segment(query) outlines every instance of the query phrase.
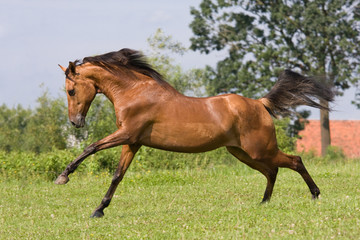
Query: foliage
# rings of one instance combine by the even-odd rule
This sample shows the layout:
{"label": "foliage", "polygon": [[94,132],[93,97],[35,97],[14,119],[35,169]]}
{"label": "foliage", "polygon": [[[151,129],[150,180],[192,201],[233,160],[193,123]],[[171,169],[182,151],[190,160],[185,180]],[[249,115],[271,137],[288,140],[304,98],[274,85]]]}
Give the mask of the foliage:
{"label": "foliage", "polygon": [[359,224],[360,214],[359,204],[360,200],[358,184],[360,180],[359,175],[354,169],[359,169],[359,161],[352,161],[344,163],[321,164],[314,162],[306,166],[323,193],[321,199],[312,202],[306,185],[298,174],[290,170],[283,170],[279,172],[272,199],[268,204],[259,204],[266,184],[265,177],[242,164],[231,166],[218,166],[213,168],[184,170],[168,170],[153,172],[128,172],[119,186],[110,205],[105,211],[105,217],[100,219],[89,219],[91,212],[100,202],[111,182],[111,176],[104,174],[72,175],[68,184],[61,186],[34,178],[17,180],[0,177],[0,238],[5,239],[270,239],[357,239],[360,234]]}
{"label": "foliage", "polygon": [[9,153],[4,152],[0,152],[0,171],[4,177],[19,178],[19,179],[23,178],[24,179],[28,178],[32,176],[36,176],[47,179],[52,179],[59,174],[59,169],[65,168],[67,164],[68,159],[73,157],[75,155],[71,152],[66,150],[54,150],[54,151],[44,154],[38,154],[31,152],[17,152],[13,151]]}
{"label": "foliage", "polygon": [[201,96],[202,94],[200,88],[202,84],[201,80],[204,74],[204,70],[200,69],[191,69],[186,71],[182,68],[180,64],[174,63],[176,61],[171,56],[175,54],[183,56],[188,50],[181,43],[173,40],[171,36],[167,35],[159,28],[154,35],[148,38],[148,42],[151,49],[150,56],[149,60],[154,67],[159,71],[170,84],[181,93],[190,93],[197,96]]}
{"label": "foliage", "polygon": [[[0,150],[0,173],[6,176],[11,176],[15,178],[25,178],[34,175],[50,180],[54,180],[65,168],[82,150],[74,148],[69,150],[60,150],[54,149],[50,152],[38,154],[31,152],[14,152],[7,153]],[[200,154],[191,154],[168,152],[146,147],[142,147],[136,155],[130,168],[134,171],[143,172],[158,170],[191,169],[200,168],[200,169],[222,164],[231,165],[236,164],[238,160],[231,156],[224,148],[211,152]],[[117,166],[121,152],[121,147],[117,147],[99,152],[87,158],[79,167],[75,172],[86,173],[92,172],[97,174],[104,172],[113,173]]]}
{"label": "foliage", "polygon": [[295,143],[297,138],[291,136],[290,119],[291,118],[286,118],[282,119],[276,119],[274,120],[276,132],[276,135],[279,149],[282,151],[286,153],[292,153],[296,150],[295,147]]}
{"label": "foliage", "polygon": [[359,16],[355,10],[360,4],[356,1],[282,1],[278,2],[233,0],[229,1],[217,0],[203,0],[199,9],[192,8],[191,13],[194,18],[190,26],[194,34],[191,40],[191,49],[206,53],[216,50],[224,50],[228,52],[226,58],[218,63],[216,69],[212,69],[208,84],[210,93],[233,92],[241,93],[246,96],[259,96],[272,85],[270,81],[282,68],[295,68],[304,73],[323,74],[340,89],[347,89],[351,83],[355,83],[359,80],[358,76],[360,59],[359,37]]}
{"label": "foliage", "polygon": [[301,153],[304,159],[305,158],[309,159],[313,159],[313,161],[325,163],[342,162],[346,162],[346,157],[343,151],[340,147],[334,146],[330,146],[327,148],[326,155],[322,157],[317,156],[315,152],[310,151],[305,153]]}
{"label": "foliage", "polygon": [[53,148],[60,149],[65,149],[67,145],[67,135],[63,127],[67,122],[67,109],[63,99],[59,98],[55,99],[49,97],[46,90],[41,97],[37,98],[38,106],[34,111],[32,116],[29,121],[24,136],[26,138],[26,142],[24,144],[24,150],[38,153],[51,151]]}
{"label": "foliage", "polygon": [[24,137],[25,132],[31,116],[31,111],[24,109],[20,104],[16,108],[10,109],[5,105],[1,105],[0,108],[0,149],[9,152],[15,149],[22,149],[24,144],[26,140]]}
{"label": "foliage", "polygon": [[42,152],[49,151],[54,147],[58,149],[65,149],[67,136],[64,130],[64,126],[67,121],[66,114],[67,110],[63,100],[61,98],[55,99],[49,97],[47,90],[37,99],[38,106],[35,110],[23,109],[20,104],[16,108],[10,109],[4,105],[0,107],[0,150],[4,150],[9,152],[14,150],[19,151],[30,151],[38,153]]}
{"label": "foliage", "polygon": [[325,160],[329,161],[344,160],[346,159],[346,157],[343,151],[340,147],[334,146],[329,146],[326,153]]}

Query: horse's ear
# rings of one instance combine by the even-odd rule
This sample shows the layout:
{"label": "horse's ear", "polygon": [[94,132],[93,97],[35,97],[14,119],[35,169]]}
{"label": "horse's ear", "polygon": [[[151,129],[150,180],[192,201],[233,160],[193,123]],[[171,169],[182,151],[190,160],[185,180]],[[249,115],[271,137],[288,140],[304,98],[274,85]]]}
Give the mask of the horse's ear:
{"label": "horse's ear", "polygon": [[65,72],[66,72],[66,68],[62,66],[59,64],[57,65]]}
{"label": "horse's ear", "polygon": [[75,75],[76,73],[76,69],[75,71],[76,66],[74,62],[69,62],[69,67],[68,68],[70,73]]}

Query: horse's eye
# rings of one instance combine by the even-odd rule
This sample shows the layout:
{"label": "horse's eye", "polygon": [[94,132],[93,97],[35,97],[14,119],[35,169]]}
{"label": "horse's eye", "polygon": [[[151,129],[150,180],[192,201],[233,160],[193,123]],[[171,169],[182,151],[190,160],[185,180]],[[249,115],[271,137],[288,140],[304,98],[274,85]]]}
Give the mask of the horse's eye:
{"label": "horse's eye", "polygon": [[75,94],[75,90],[73,89],[74,90],[69,90],[68,93],[70,96],[74,96]]}

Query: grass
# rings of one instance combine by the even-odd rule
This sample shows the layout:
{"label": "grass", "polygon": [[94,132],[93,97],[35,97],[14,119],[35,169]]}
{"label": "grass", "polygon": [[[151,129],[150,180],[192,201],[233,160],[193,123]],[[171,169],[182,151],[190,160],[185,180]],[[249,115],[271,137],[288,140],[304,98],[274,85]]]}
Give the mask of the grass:
{"label": "grass", "polygon": [[348,162],[316,163],[307,164],[308,169],[322,192],[320,200],[312,201],[310,193],[305,183],[298,174],[290,170],[284,169],[279,172],[272,199],[269,204],[259,205],[267,181],[262,175],[240,164],[233,166],[215,166],[210,168],[186,170],[128,172],[118,189],[111,204],[105,211],[105,217],[100,219],[89,219],[90,214],[100,202],[111,181],[111,176],[106,173],[97,175],[87,174],[74,174],[70,176],[70,181],[67,185],[59,186],[35,177],[19,180],[8,178],[0,178],[0,239],[270,239],[358,239],[360,235],[360,161],[349,161]]}

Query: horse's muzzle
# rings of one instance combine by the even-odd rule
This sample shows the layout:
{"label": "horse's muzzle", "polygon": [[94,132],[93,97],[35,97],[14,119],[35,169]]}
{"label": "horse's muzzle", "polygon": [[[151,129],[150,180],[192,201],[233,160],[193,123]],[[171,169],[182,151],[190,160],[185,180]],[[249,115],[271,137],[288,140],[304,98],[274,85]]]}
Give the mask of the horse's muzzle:
{"label": "horse's muzzle", "polygon": [[77,114],[75,118],[70,119],[70,121],[74,127],[75,126],[76,128],[80,128],[84,127],[85,123],[85,117],[82,115],[81,114]]}

